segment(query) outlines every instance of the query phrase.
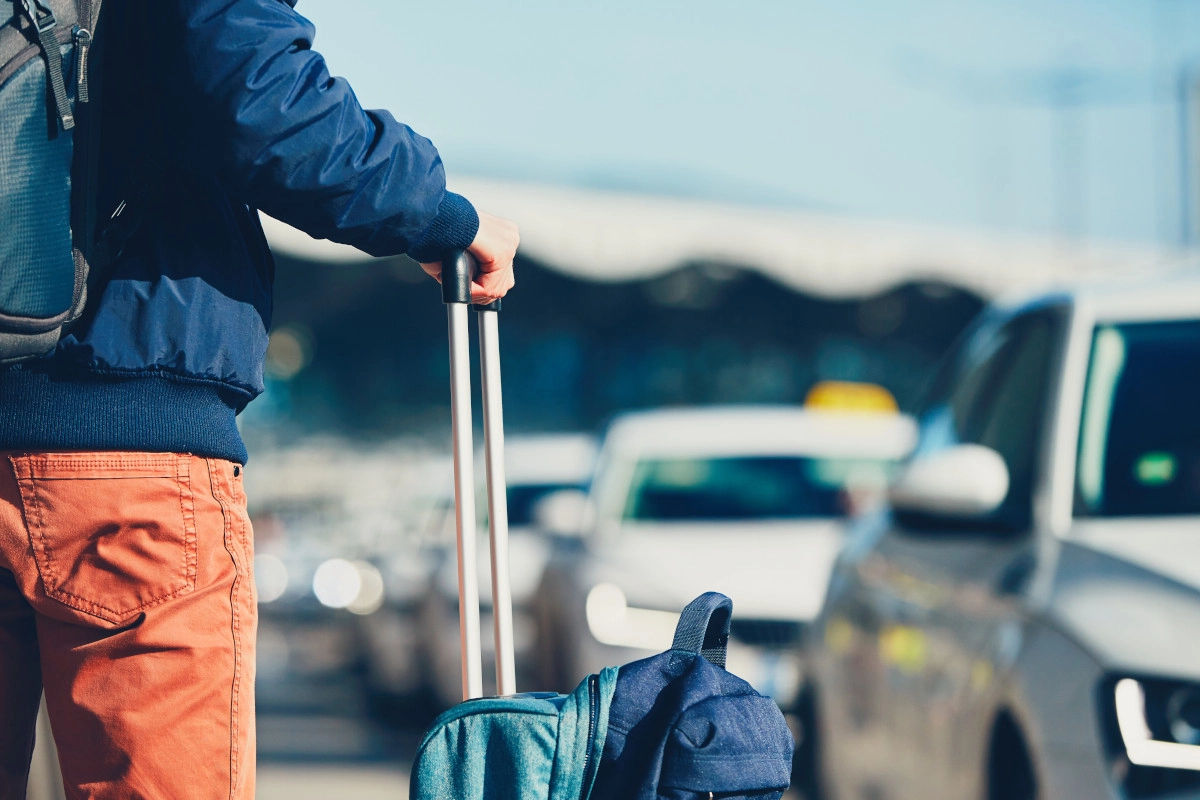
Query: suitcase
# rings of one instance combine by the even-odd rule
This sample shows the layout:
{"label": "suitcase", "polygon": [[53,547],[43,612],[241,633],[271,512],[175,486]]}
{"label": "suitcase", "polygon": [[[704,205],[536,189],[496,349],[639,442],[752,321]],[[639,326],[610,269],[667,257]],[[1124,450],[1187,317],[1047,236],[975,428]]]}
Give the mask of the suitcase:
{"label": "suitcase", "polygon": [[424,735],[412,767],[410,800],[599,800],[737,798],[779,799],[788,786],[793,740],[778,706],[723,669],[733,608],[729,598],[711,591],[684,608],[671,649],[657,656],[587,676],[571,694],[516,693],[503,448],[504,439],[498,340],[499,302],[476,308],[479,333],[498,697],[482,698],[482,661],[477,571],[468,323],[473,262],[468,253],[457,250],[443,258],[442,292],[448,315],[451,374],[451,400],[463,702],[441,715]]}

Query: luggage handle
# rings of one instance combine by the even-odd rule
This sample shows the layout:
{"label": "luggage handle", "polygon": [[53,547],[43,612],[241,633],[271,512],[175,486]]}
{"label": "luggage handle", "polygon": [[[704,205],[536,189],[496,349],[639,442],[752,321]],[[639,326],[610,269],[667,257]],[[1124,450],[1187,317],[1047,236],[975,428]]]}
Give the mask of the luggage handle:
{"label": "luggage handle", "polygon": [[[464,701],[482,696],[482,664],[475,521],[470,366],[467,308],[471,304],[470,290],[475,264],[470,254],[462,250],[448,252],[442,260],[442,293],[448,316],[451,368],[451,399],[458,568],[460,636]],[[490,304],[474,306],[478,314],[484,424],[485,452],[497,683],[498,695],[516,694],[509,558],[502,400],[499,359],[498,314],[501,305],[498,300]]]}

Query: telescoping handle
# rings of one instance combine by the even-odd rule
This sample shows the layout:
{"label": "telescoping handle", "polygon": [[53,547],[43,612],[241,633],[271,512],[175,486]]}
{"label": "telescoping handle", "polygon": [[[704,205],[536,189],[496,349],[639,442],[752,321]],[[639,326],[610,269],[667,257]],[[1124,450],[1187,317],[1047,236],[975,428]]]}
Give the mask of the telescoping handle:
{"label": "telescoping handle", "polygon": [[[458,567],[460,632],[464,700],[482,696],[482,665],[475,522],[469,343],[467,312],[475,263],[466,251],[452,251],[442,261],[442,292],[448,313],[451,371],[451,398]],[[499,360],[498,321],[499,301],[486,306],[477,306],[479,326],[487,488],[489,509],[491,570],[498,695],[516,694],[508,544],[508,524],[504,462],[503,412]]]}

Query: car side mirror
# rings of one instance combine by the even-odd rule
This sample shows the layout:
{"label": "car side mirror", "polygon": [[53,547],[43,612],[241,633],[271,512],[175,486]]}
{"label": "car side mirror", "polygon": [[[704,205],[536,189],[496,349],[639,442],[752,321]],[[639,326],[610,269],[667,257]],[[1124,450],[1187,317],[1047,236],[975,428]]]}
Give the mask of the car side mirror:
{"label": "car side mirror", "polygon": [[575,489],[563,489],[551,493],[537,501],[532,510],[532,517],[535,527],[541,532],[561,538],[579,538],[583,535],[590,517],[590,503],[585,492]]}
{"label": "car side mirror", "polygon": [[905,468],[887,494],[894,510],[935,518],[948,518],[965,521],[981,521],[998,510],[1009,493],[1009,474],[1002,456],[990,448],[972,444],[960,444],[944,450],[914,458]]}

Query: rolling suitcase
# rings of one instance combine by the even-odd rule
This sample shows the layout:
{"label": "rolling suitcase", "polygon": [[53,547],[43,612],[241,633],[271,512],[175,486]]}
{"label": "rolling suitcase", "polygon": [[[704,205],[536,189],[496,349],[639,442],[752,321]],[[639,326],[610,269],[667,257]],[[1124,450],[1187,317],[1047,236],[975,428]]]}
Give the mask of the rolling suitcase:
{"label": "rolling suitcase", "polygon": [[476,307],[479,331],[498,697],[482,698],[482,669],[476,547],[468,321],[473,262],[468,253],[457,251],[443,258],[442,293],[448,312],[451,371],[451,399],[463,702],[441,715],[424,735],[411,771],[410,800],[594,800],[750,798],[778,799],[789,784],[793,741],[778,706],[723,669],[733,607],[728,597],[709,591],[683,609],[671,649],[659,655],[587,676],[571,694],[516,693],[511,598],[509,577],[498,329],[499,303]]}

